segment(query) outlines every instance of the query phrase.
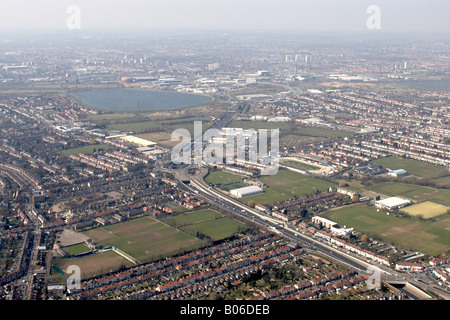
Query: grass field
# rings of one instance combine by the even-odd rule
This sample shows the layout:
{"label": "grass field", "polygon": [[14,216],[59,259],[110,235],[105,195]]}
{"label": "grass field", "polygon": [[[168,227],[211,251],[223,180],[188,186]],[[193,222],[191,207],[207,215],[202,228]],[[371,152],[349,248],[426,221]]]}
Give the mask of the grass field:
{"label": "grass field", "polygon": [[384,211],[377,212],[377,208],[362,205],[350,207],[328,212],[325,217],[336,222],[341,226],[352,227],[356,230],[368,234],[377,236],[385,241],[389,241],[420,252],[435,256],[447,251],[450,247],[450,216],[444,215],[437,218],[437,221],[423,221],[416,218],[395,217],[392,214],[388,216]]}
{"label": "grass field", "polygon": [[110,146],[103,144],[97,144],[95,145],[90,145],[82,147],[69,149],[61,151],[59,153],[64,156],[77,155],[81,153],[88,154],[93,154],[95,149],[97,151],[101,149],[106,150],[110,149]]}
{"label": "grass field", "polygon": [[[318,137],[349,137],[355,135],[354,133],[350,132],[339,131],[308,127],[297,127],[293,133],[293,134],[301,136]],[[231,127],[247,129],[274,129],[279,128],[281,131],[290,127],[289,123],[283,122],[277,122],[255,121],[244,121],[234,120],[229,126]]]}
{"label": "grass field", "polygon": [[232,173],[224,171],[211,171],[204,179],[206,182],[215,185],[223,184],[221,185],[240,182],[246,178],[245,176]]}
{"label": "grass field", "polygon": [[256,121],[246,121],[234,120],[236,121],[232,121],[230,125],[228,126],[233,128],[254,129],[275,129],[279,128],[281,132],[281,130],[289,127],[289,124],[285,122],[278,122]]}
{"label": "grass field", "polygon": [[436,179],[441,178],[446,176],[450,176],[450,172],[444,167],[431,164],[411,159],[405,159],[400,157],[392,156],[381,158],[370,162],[376,165],[380,165],[385,168],[388,168],[393,170],[398,169],[404,169],[410,174],[420,177],[431,179]]}
{"label": "grass field", "polygon": [[209,237],[215,241],[224,239],[229,237],[234,233],[246,227],[244,226],[246,225],[238,221],[226,218],[221,214],[213,210],[207,210],[194,211],[185,213],[172,218],[168,218],[168,222],[172,223],[184,230],[192,234],[201,233]]}
{"label": "grass field", "polygon": [[[113,251],[105,251],[107,252],[98,253],[74,259],[61,259],[53,264],[64,272],[65,272],[70,265],[75,265],[79,267],[81,272],[81,278],[84,279],[89,278],[120,269],[122,266],[130,267],[134,264],[127,260]],[[65,277],[59,274],[54,270],[52,270],[52,282],[56,282],[65,283],[66,279]]]}
{"label": "grass field", "polygon": [[[151,133],[158,133],[165,132],[172,133],[176,129],[185,129],[189,131],[192,136],[194,133],[194,121],[188,123],[184,123],[177,122],[172,124],[164,123],[157,121],[149,120],[151,121],[143,121],[127,123],[111,124],[106,126],[108,129],[112,129],[127,132],[133,132],[138,134]],[[211,124],[207,123],[202,123],[202,130],[203,132],[209,128]]]}
{"label": "grass field", "polygon": [[239,199],[241,202],[246,203],[251,200],[254,200],[256,204],[267,205],[279,201],[287,200],[297,196],[313,193],[317,190],[323,191],[328,189],[331,186],[335,186],[335,183],[330,182],[310,176],[290,171],[281,168],[276,175],[270,176],[263,176],[258,179],[269,187],[264,188],[264,193]]}
{"label": "grass field", "polygon": [[428,219],[436,217],[446,213],[450,210],[450,207],[434,203],[430,201],[424,201],[424,202],[408,206],[400,210],[401,211],[413,216],[422,216],[424,219]]}
{"label": "grass field", "polygon": [[139,261],[144,262],[175,254],[182,250],[191,250],[204,244],[204,241],[198,239],[184,232],[149,217],[143,217],[129,221],[95,229],[84,232],[85,235],[95,240],[104,246],[114,246],[118,248]]}
{"label": "grass field", "polygon": [[91,249],[84,244],[80,243],[81,244],[78,244],[62,248],[62,250],[68,254],[69,255],[74,255],[91,251]]}
{"label": "grass field", "polygon": [[233,233],[238,232],[242,229],[245,229],[245,225],[240,222],[226,218],[220,218],[218,219],[210,220],[197,223],[184,227],[183,226],[183,230],[190,232],[198,232],[203,234],[209,237],[215,241],[224,239],[230,237]]}
{"label": "grass field", "polygon": [[231,191],[229,190],[245,187],[249,185],[247,184],[237,182],[239,183],[235,183],[222,186],[218,187],[222,190],[227,191]]}
{"label": "grass field", "polygon": [[108,129],[112,129],[122,131],[129,132],[142,133],[158,131],[163,131],[165,130],[164,126],[157,122],[150,120],[152,121],[144,121],[125,123],[112,124],[108,125],[107,126]]}
{"label": "grass field", "polygon": [[416,201],[430,201],[446,205],[450,205],[450,190],[432,188],[416,185],[386,182],[382,183],[376,184],[366,188],[368,190],[372,191],[389,196],[402,196],[410,199]]}
{"label": "grass field", "polygon": [[213,219],[223,217],[221,214],[213,210],[202,210],[198,211],[193,211],[169,218],[172,222],[174,222],[177,226],[181,226],[189,224],[194,224],[199,222]]}
{"label": "grass field", "polygon": [[131,119],[135,118],[139,115],[138,113],[122,112],[115,112],[111,113],[102,113],[88,116],[88,119],[92,121],[112,120],[117,121],[123,121],[127,119]]}
{"label": "grass field", "polygon": [[441,187],[450,188],[450,174],[449,176],[438,178],[431,180],[436,186]]}
{"label": "grass field", "polygon": [[138,134],[135,136],[145,139],[156,142],[158,144],[168,147],[173,147],[179,143],[178,141],[172,141],[171,138],[171,133],[169,132],[154,132],[152,133],[148,133]]}

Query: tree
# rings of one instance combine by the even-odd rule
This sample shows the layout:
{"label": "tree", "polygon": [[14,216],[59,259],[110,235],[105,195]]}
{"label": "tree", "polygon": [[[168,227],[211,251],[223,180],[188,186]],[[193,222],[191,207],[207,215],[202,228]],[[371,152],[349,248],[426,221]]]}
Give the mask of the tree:
{"label": "tree", "polygon": [[342,180],[340,181],[339,182],[339,187],[343,187],[347,186],[347,185],[346,181]]}
{"label": "tree", "polygon": [[367,243],[369,239],[368,235],[365,234],[361,236],[361,241],[365,243]]}
{"label": "tree", "polygon": [[356,203],[360,200],[359,199],[358,195],[353,195],[351,198],[351,199],[353,203]]}
{"label": "tree", "polygon": [[254,206],[256,205],[254,200],[250,200],[248,203],[248,206],[252,208],[256,207]]}

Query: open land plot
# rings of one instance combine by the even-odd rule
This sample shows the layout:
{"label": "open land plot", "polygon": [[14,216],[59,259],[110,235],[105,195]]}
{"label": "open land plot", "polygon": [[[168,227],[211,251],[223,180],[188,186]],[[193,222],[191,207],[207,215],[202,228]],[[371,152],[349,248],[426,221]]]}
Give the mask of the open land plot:
{"label": "open land plot", "polygon": [[94,115],[88,116],[88,119],[95,122],[103,123],[112,125],[113,124],[129,123],[143,121],[154,121],[159,123],[170,122],[170,123],[183,122],[198,120],[208,120],[211,118],[205,117],[176,117],[173,113],[167,112],[152,112],[148,111],[122,112],[113,112],[101,113]]}
{"label": "open land plot", "polygon": [[78,244],[66,247],[60,248],[69,255],[74,255],[91,251],[91,249],[84,244],[83,243],[79,243],[81,244]]}
{"label": "open land plot", "polygon": [[230,237],[233,233],[238,232],[243,228],[245,228],[245,224],[238,221],[226,218],[218,218],[220,219],[215,219],[196,223],[182,228],[185,230],[192,232],[198,232],[203,234],[209,237],[215,241],[224,239]]}
{"label": "open land plot", "polygon": [[162,119],[156,120],[160,123],[172,126],[176,125],[180,123],[188,124],[192,124],[196,121],[200,121],[203,123],[209,122],[211,119],[210,117],[200,116],[196,116],[192,117],[184,117],[176,118],[172,117],[164,119]]}
{"label": "open land plot", "polygon": [[107,150],[111,148],[109,145],[103,144],[98,144],[94,145],[90,145],[77,148],[74,148],[60,151],[59,153],[64,156],[77,155],[81,153],[86,154],[91,154],[95,152],[96,151],[103,150]]}
{"label": "open land plot", "polygon": [[144,121],[125,123],[120,123],[107,125],[107,128],[110,129],[122,131],[127,132],[142,133],[162,131],[165,131],[166,128],[161,124],[152,120],[148,121]]}
{"label": "open land plot", "polygon": [[247,184],[237,182],[239,183],[235,183],[222,186],[218,187],[222,190],[227,191],[229,192],[230,190],[245,187],[249,185]]}
{"label": "open land plot", "polygon": [[394,170],[399,169],[404,169],[410,174],[420,177],[434,179],[450,176],[449,170],[444,167],[435,165],[428,163],[412,159],[407,159],[399,157],[394,156],[390,156],[371,161],[371,163],[377,165]]}
{"label": "open land plot", "polygon": [[88,237],[80,233],[75,231],[72,229],[64,229],[62,232],[57,235],[57,242],[59,246],[70,246],[72,245],[81,243],[85,241]]}
{"label": "open land plot", "polygon": [[279,128],[281,130],[285,129],[289,127],[289,124],[285,122],[278,122],[256,121],[248,121],[237,120],[230,122],[232,123],[228,126],[233,128],[254,129],[275,129]]}
{"label": "open land plot", "polygon": [[405,207],[400,210],[401,211],[413,216],[418,216],[420,215],[425,219],[433,218],[441,215],[447,213],[450,209],[450,207],[428,201],[424,201],[424,202]]}
{"label": "open land plot", "polygon": [[167,218],[167,221],[174,224],[187,232],[191,234],[195,234],[198,232],[207,236],[214,240],[221,240],[229,237],[234,233],[239,231],[245,227],[245,224],[235,220],[224,217],[223,215],[213,210],[205,209],[206,210],[192,211],[173,217]]}
{"label": "open land plot", "polygon": [[201,221],[210,220],[216,218],[223,217],[221,214],[213,210],[201,210],[197,211],[193,211],[178,215],[169,219],[173,221],[176,225],[183,225],[197,223]]}
{"label": "open land plot", "polygon": [[[54,263],[54,265],[65,273],[70,265],[75,265],[79,267],[81,272],[81,279],[85,279],[93,277],[109,272],[118,270],[123,267],[130,267],[134,264],[127,260],[118,254],[111,250],[109,251],[93,254],[79,258],[71,259],[63,259]],[[58,273],[54,270],[52,270],[52,274]]]}
{"label": "open land plot", "polygon": [[93,115],[88,116],[88,119],[92,121],[102,121],[106,120],[111,121],[118,121],[116,122],[124,121],[128,119],[134,119],[138,117],[139,116],[143,117],[137,113],[121,112],[112,112],[110,113],[101,113]]}
{"label": "open land plot", "polygon": [[256,204],[268,205],[278,201],[282,201],[290,199],[294,197],[312,193],[318,190],[323,191],[328,190],[329,187],[337,185],[335,183],[310,176],[283,169],[280,169],[277,174],[259,177],[261,178],[258,179],[269,187],[264,188],[264,193],[239,199],[241,202],[246,203],[251,200],[254,200]]}
{"label": "open land plot", "polygon": [[[202,117],[193,117],[188,119],[184,118],[176,118],[171,120],[167,119],[159,120],[148,120],[131,122],[119,123],[115,123],[105,126],[109,129],[117,130],[127,132],[132,132],[140,134],[146,133],[150,133],[171,132],[177,129],[185,129],[189,131],[192,136],[194,133],[194,121],[201,121],[208,118]],[[206,122],[202,122],[202,130],[204,131],[210,127],[212,123]]]}
{"label": "open land plot", "polygon": [[86,231],[85,234],[104,246],[114,246],[141,262],[153,260],[165,256],[169,256],[177,253],[181,250],[190,250],[202,246],[204,242],[184,232],[156,220],[150,217],[142,217],[133,220],[108,226]]}
{"label": "open land plot", "polygon": [[172,141],[171,138],[171,133],[169,132],[154,132],[152,133],[136,134],[137,137],[149,140],[155,142],[160,145],[168,147],[173,147],[179,143],[179,141]]}
{"label": "open land plot", "polygon": [[246,178],[246,176],[236,174],[224,171],[212,171],[204,178],[205,182],[215,185],[219,185],[219,184],[223,185],[227,184],[240,182]]}
{"label": "open land plot", "polygon": [[430,180],[436,185],[436,186],[446,188],[450,188],[450,175],[448,176],[439,178]]}
{"label": "open land plot", "polygon": [[218,212],[213,210],[205,209],[206,210],[193,211],[184,213],[175,217],[167,218],[167,221],[174,224],[187,232],[191,234],[197,234],[197,232],[204,234],[214,240],[221,240],[230,237],[233,233],[238,232],[243,229],[245,229],[245,224],[235,220],[227,218]]}
{"label": "open land plot", "polygon": [[375,184],[365,189],[375,192],[389,196],[401,196],[416,201],[427,201],[427,200],[446,205],[450,205],[450,190],[438,189],[417,185],[397,183],[386,182],[384,183]]}
{"label": "open land plot", "polygon": [[360,193],[362,193],[363,192],[365,187],[362,185],[360,181],[356,180],[344,180],[347,184],[348,185],[344,188]]}
{"label": "open land plot", "polygon": [[328,212],[324,216],[342,226],[351,227],[360,232],[379,237],[385,241],[392,242],[407,248],[425,253],[431,255],[439,255],[450,249],[450,218],[447,214],[436,218],[436,221],[426,221],[415,218],[396,217],[392,214],[388,215],[385,210],[378,210],[374,207],[362,205],[348,207]]}
{"label": "open land plot", "polygon": [[[169,127],[171,131],[172,132],[177,129],[185,129],[190,132],[191,137],[194,137],[194,122],[190,123],[186,123],[176,124],[172,125]],[[211,125],[211,123],[202,123],[202,132],[205,132]]]}

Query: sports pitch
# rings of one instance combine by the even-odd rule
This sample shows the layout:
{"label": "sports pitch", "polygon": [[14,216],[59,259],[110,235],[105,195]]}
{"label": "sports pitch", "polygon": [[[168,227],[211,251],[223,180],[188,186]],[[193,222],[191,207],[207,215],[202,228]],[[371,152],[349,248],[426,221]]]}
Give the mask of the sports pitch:
{"label": "sports pitch", "polygon": [[234,233],[246,228],[245,224],[225,217],[221,214],[213,210],[204,210],[189,212],[182,214],[172,218],[167,219],[176,226],[185,231],[191,234],[195,234],[198,232],[207,236],[216,241],[230,237]]}
{"label": "sports pitch", "polygon": [[101,244],[105,247],[110,246],[114,246],[132,257],[138,261],[143,262],[148,261],[175,254],[182,250],[191,250],[199,247],[205,243],[204,241],[196,238],[180,230],[158,221],[150,217],[142,217],[133,220],[86,231],[84,234]]}
{"label": "sports pitch", "polygon": [[[79,258],[55,260],[54,265],[68,276],[67,271],[70,265],[77,265],[80,269],[81,275],[81,279],[85,279],[101,275],[105,273],[119,270],[122,267],[130,267],[134,264],[113,251],[105,251],[107,252],[97,253]],[[65,277],[54,270],[52,270],[52,283],[65,283],[67,277]]]}
{"label": "sports pitch", "polygon": [[389,215],[383,210],[377,211],[375,207],[362,205],[358,205],[328,212],[325,217],[336,222],[341,226],[352,227],[357,231],[381,238],[385,241],[395,243],[410,249],[416,250],[431,255],[437,256],[449,250],[450,246],[450,216],[444,215],[436,217],[436,221],[425,221],[414,218],[396,217],[391,214]]}
{"label": "sports pitch", "polygon": [[74,255],[84,253],[91,251],[91,249],[84,244],[82,243],[74,245],[71,246],[63,247],[62,250],[69,255]]}
{"label": "sports pitch", "polygon": [[295,197],[312,193],[318,190],[323,191],[328,190],[329,187],[337,185],[335,183],[326,181],[321,179],[291,171],[284,169],[280,169],[276,175],[261,176],[259,180],[269,187],[264,188],[264,193],[239,199],[241,202],[246,203],[251,200],[254,200],[256,204],[268,205],[278,201],[284,201]]}
{"label": "sports pitch", "polygon": [[[137,263],[146,262],[169,256],[185,251],[193,250],[207,244],[207,239],[200,239],[195,236],[198,231],[214,240],[219,240],[229,237],[234,233],[246,228],[245,224],[225,217],[221,214],[212,210],[201,210],[188,212],[167,219],[174,223],[174,227],[150,217],[143,217],[128,221],[86,231],[82,233],[85,237],[93,239],[104,247],[115,247],[117,251],[111,250],[97,253],[77,258],[64,258],[55,260],[53,264],[64,272],[71,265],[76,265],[80,267],[82,279],[93,277],[108,272],[115,271],[123,267],[129,267]],[[84,243],[63,248],[67,253],[74,254],[88,251]],[[53,270],[52,275],[54,282],[64,282],[66,277]]]}
{"label": "sports pitch", "polygon": [[223,171],[212,171],[203,179],[208,183],[215,185],[222,184],[222,185],[227,184],[240,182],[245,179],[246,179],[246,176],[235,174],[229,172]]}
{"label": "sports pitch", "polygon": [[428,163],[412,159],[405,159],[400,157],[392,156],[382,158],[371,161],[373,164],[382,166],[393,170],[398,169],[405,169],[409,173],[421,177],[432,179],[443,178],[441,177],[449,176],[449,172],[446,168],[442,166],[438,166]]}
{"label": "sports pitch", "polygon": [[422,216],[422,218],[427,219],[433,218],[441,215],[447,213],[450,209],[450,207],[449,207],[442,205],[429,201],[424,201],[424,202],[408,206],[400,210],[401,211],[413,216]]}
{"label": "sports pitch", "polygon": [[418,185],[398,183],[386,182],[381,182],[383,183],[378,183],[366,188],[367,190],[372,191],[389,196],[400,196],[417,201],[431,201],[442,204],[446,205],[450,205],[450,190],[432,188]]}

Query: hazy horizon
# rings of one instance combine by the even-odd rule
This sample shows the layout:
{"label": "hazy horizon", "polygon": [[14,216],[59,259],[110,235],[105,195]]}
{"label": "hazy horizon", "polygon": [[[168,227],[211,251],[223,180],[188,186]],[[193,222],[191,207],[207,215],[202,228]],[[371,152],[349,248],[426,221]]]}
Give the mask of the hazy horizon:
{"label": "hazy horizon", "polygon": [[[98,0],[94,2],[85,0],[43,0],[32,2],[25,0],[2,0],[0,7],[0,32],[15,31],[68,30],[67,22],[71,14],[66,11],[73,4],[80,9],[80,29],[85,31],[106,30],[151,30],[155,31],[174,30],[184,30],[199,31],[212,30],[294,32],[380,32],[395,33],[412,32],[425,33],[429,32],[450,33],[450,20],[446,17],[450,11],[450,0],[415,1],[401,0],[390,1],[386,0],[371,1],[363,0],[343,0],[339,1],[327,0],[247,0],[243,1],[233,0],[222,1],[204,0],[178,0],[158,1],[130,0],[126,2],[115,0]],[[380,29],[370,30],[366,23],[371,14],[366,11],[373,4],[380,9]]]}

